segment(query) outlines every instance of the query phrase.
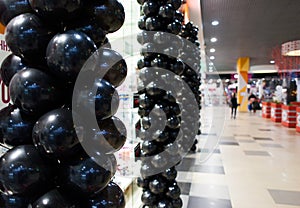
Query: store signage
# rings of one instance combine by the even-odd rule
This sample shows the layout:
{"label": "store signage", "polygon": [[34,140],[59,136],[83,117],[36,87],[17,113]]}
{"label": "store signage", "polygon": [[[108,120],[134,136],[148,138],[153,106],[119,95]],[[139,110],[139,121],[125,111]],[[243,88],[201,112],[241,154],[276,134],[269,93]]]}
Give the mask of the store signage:
{"label": "store signage", "polygon": [[[0,77],[0,109],[5,108],[3,107],[7,106],[10,101],[9,92],[8,87],[6,87]],[[7,45],[3,34],[0,34],[0,66],[5,58],[10,54],[11,54],[10,50]]]}

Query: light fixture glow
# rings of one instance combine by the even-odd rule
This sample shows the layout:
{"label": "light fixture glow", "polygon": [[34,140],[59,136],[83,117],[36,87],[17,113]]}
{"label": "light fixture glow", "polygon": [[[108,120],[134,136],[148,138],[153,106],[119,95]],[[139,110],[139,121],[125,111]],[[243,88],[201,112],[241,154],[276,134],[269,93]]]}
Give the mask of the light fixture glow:
{"label": "light fixture glow", "polygon": [[274,64],[275,62],[276,61],[272,60],[271,59],[270,64]]}
{"label": "light fixture glow", "polygon": [[209,40],[212,42],[217,42],[217,38],[214,37]]}
{"label": "light fixture glow", "polygon": [[215,56],[210,56],[210,60],[214,60],[215,58]]}
{"label": "light fixture glow", "polygon": [[215,26],[219,25],[219,21],[215,20],[214,21],[213,20],[211,24],[214,26]]}
{"label": "light fixture glow", "polygon": [[214,53],[216,50],[213,48],[211,48],[210,51],[212,53]]}

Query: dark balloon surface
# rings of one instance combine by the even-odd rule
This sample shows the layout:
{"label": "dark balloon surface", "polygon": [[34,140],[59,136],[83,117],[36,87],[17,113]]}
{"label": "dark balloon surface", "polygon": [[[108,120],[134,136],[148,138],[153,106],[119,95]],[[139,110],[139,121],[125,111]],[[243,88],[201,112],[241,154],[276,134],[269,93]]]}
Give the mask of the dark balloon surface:
{"label": "dark balloon surface", "polygon": [[19,71],[26,68],[26,66],[23,62],[20,57],[13,55],[15,54],[10,54],[10,55],[6,57],[3,61],[1,65],[1,78],[5,85],[8,86],[13,76]]}
{"label": "dark balloon surface", "polygon": [[33,136],[33,141],[36,147],[44,154],[52,158],[59,159],[63,160],[66,157],[70,157],[76,154],[78,149],[79,141],[76,134],[76,129],[75,131],[71,110],[62,108],[64,109],[57,109],[49,112],[41,117],[36,123],[33,129],[32,138]]}
{"label": "dark balloon surface", "polygon": [[31,12],[33,11],[30,6],[30,5],[27,0],[1,0],[0,3],[0,22],[4,25],[6,26],[9,22],[10,20],[19,15],[23,13]]}
{"label": "dark balloon surface", "polygon": [[1,190],[6,193],[30,196],[43,193],[53,183],[52,178],[53,178],[52,174],[51,167],[40,155],[37,149],[32,145],[22,145],[13,148],[3,155],[0,160],[0,174]]}
{"label": "dark balloon surface", "polygon": [[95,1],[87,5],[87,13],[92,15],[90,16],[95,19],[99,24],[102,28],[104,30],[108,32],[108,33],[112,33],[120,29],[124,23],[125,19],[125,13],[124,8],[121,3],[116,0],[107,0],[103,1]]}
{"label": "dark balloon surface", "polygon": [[56,189],[54,189],[46,193],[38,199],[32,204],[30,208],[75,208],[74,204],[72,203]]}
{"label": "dark balloon surface", "polygon": [[48,45],[46,54],[47,58],[47,64],[51,72],[57,76],[61,78],[66,78],[70,80],[75,80],[83,65],[86,61],[93,53],[97,49],[95,43],[85,34],[79,31],[70,30],[64,33],[55,35],[51,40]]}
{"label": "dark balloon surface", "polygon": [[45,56],[46,50],[48,43],[54,35],[54,32],[46,27],[46,26],[37,15],[29,13],[25,13],[17,16],[10,21],[6,28],[5,37],[7,44],[12,52],[16,55],[24,59],[30,63],[45,64]]}
{"label": "dark balloon surface", "polygon": [[19,108],[25,113],[40,116],[47,112],[60,106],[62,102],[61,96],[63,92],[59,88],[56,82],[52,77],[45,73],[37,69],[31,68],[26,69],[18,72],[12,79],[9,86],[11,101]]}
{"label": "dark balloon surface", "polygon": [[93,62],[94,64],[94,68],[95,76],[97,76],[97,78],[102,78],[106,80],[115,87],[117,87],[121,85],[125,79],[127,74],[127,66],[125,61],[121,55],[117,52],[111,49],[107,48],[99,48],[93,55],[89,61]]}
{"label": "dark balloon surface", "polygon": [[27,208],[28,204],[31,202],[30,198],[26,197],[17,196],[13,195],[7,195],[3,193],[1,193],[0,200],[0,207],[7,208]]}
{"label": "dark balloon surface", "polygon": [[88,156],[85,154],[78,154],[69,161],[63,164],[59,175],[62,186],[66,193],[70,193],[72,195],[82,197],[82,195],[89,196],[105,188],[115,173],[116,169],[116,160],[110,156],[104,155],[93,157]]}
{"label": "dark balloon surface", "polygon": [[9,103],[9,105],[5,107],[0,110],[0,143],[3,143],[3,131],[2,133],[3,129],[2,126],[3,126],[2,122],[9,116],[10,116],[10,113],[14,111],[16,108],[16,106],[10,105]]}
{"label": "dark balloon surface", "polygon": [[124,194],[122,190],[116,183],[112,182],[110,182],[104,189],[99,192],[88,199],[88,202],[86,206],[83,207],[87,208],[124,208],[125,206],[125,201]]}
{"label": "dark balloon surface", "polygon": [[15,146],[28,144],[32,144],[32,130],[34,125],[36,121],[36,119],[30,117],[23,114],[22,113],[19,109],[15,109],[2,120],[1,125],[3,137],[3,143],[11,146]]}
{"label": "dark balloon surface", "polygon": [[77,1],[71,0],[28,0],[31,6],[37,14],[43,18],[45,20],[49,22],[61,22],[68,19],[74,18],[77,16],[75,15],[80,15],[79,11],[82,6],[82,0],[75,0]]}

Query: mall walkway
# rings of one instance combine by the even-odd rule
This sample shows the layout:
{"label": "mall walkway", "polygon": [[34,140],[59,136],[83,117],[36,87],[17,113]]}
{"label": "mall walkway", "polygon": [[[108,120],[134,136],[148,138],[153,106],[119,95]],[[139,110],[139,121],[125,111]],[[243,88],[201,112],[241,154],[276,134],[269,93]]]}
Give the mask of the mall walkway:
{"label": "mall walkway", "polygon": [[[229,108],[221,107],[205,107],[202,112],[202,134],[199,138],[199,146],[203,146],[200,152],[188,154],[180,166],[178,166],[178,180],[182,190],[182,198],[184,202],[184,208],[292,208],[300,207],[300,134],[295,132],[295,129],[289,129],[281,126],[261,117],[259,111],[255,114],[245,113],[239,113],[236,120],[230,118]],[[140,199],[135,197],[135,201]]]}

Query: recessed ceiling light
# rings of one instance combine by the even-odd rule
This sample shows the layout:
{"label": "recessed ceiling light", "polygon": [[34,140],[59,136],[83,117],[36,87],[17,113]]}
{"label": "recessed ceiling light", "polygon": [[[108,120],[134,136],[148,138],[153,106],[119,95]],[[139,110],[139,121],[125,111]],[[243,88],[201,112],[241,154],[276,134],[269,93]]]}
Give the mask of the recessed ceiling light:
{"label": "recessed ceiling light", "polygon": [[215,26],[219,25],[219,21],[215,20],[214,21],[213,20],[211,24],[214,26]]}
{"label": "recessed ceiling light", "polygon": [[209,66],[213,66],[213,63],[211,62],[210,61]]}
{"label": "recessed ceiling light", "polygon": [[210,66],[209,69],[212,70],[213,70],[213,67]]}
{"label": "recessed ceiling light", "polygon": [[215,56],[210,56],[210,60],[214,60],[215,58]]}
{"label": "recessed ceiling light", "polygon": [[270,64],[274,64],[275,62],[276,61],[272,60],[271,59]]}
{"label": "recessed ceiling light", "polygon": [[209,40],[212,42],[216,42],[217,40],[218,39],[214,37]]}
{"label": "recessed ceiling light", "polygon": [[210,51],[212,53],[214,53],[216,50],[213,48],[211,48]]}

